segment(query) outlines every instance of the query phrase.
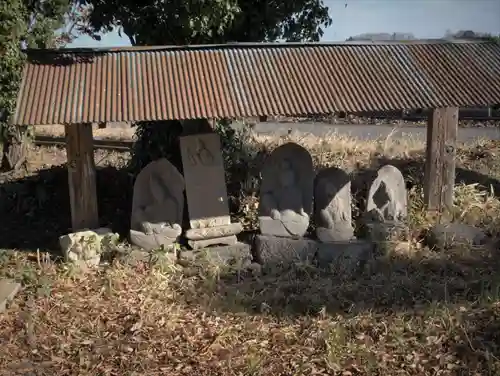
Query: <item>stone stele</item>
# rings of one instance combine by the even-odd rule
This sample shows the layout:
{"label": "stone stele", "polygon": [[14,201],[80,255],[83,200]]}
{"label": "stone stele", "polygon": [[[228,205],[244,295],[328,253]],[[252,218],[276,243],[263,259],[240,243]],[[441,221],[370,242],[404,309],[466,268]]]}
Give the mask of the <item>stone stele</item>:
{"label": "stone stele", "polygon": [[214,133],[195,134],[181,137],[180,142],[184,174],[186,182],[186,193],[190,223],[191,228],[187,230],[185,235],[191,248],[198,249],[216,245],[237,245],[236,235],[242,231],[241,223],[231,223],[229,209],[223,162],[219,136]]}
{"label": "stone stele", "polygon": [[181,224],[183,219],[184,199],[184,178],[177,169],[166,159],[162,158],[148,164],[138,175],[134,185],[130,237],[131,243],[148,251],[163,247],[168,247],[177,241],[182,232]]}
{"label": "stone stele", "polygon": [[321,170],[317,175],[315,181],[314,201],[315,209],[316,235],[321,242],[347,241],[354,238],[354,230],[352,224],[351,201],[352,203],[351,190],[351,181],[349,175],[341,169],[332,167]]}
{"label": "stone stele", "polygon": [[314,174],[312,158],[306,149],[296,143],[287,143],[275,149],[266,160],[261,172],[262,180],[260,192],[259,219],[260,232],[264,235],[298,238],[305,234],[309,225],[310,217],[312,211]]}
{"label": "stone stele", "polygon": [[378,170],[377,176],[371,185],[369,190],[365,216],[365,223],[368,227],[370,233],[380,240],[387,240],[398,232],[406,227],[404,224],[407,218],[407,193],[404,178],[400,170],[391,165],[386,165]]}

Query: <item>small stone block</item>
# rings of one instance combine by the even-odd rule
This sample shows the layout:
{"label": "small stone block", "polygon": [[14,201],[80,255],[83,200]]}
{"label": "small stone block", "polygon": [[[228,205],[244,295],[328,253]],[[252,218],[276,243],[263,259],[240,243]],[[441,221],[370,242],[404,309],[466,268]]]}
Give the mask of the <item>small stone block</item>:
{"label": "small stone block", "polygon": [[355,240],[351,241],[323,243],[317,248],[315,261],[320,268],[332,268],[340,272],[345,272],[349,273],[355,270],[368,260],[373,253],[374,245],[373,243],[359,240]]}
{"label": "small stone block", "polygon": [[388,221],[384,222],[371,222],[365,223],[368,231],[368,239],[375,242],[408,240],[409,236],[409,227],[405,223],[401,222],[395,222]]}
{"label": "small stone block", "polygon": [[182,251],[180,254],[180,259],[190,261],[205,260],[213,264],[225,266],[242,266],[250,263],[252,258],[249,244],[239,242],[233,245],[212,247],[193,251]]}
{"label": "small stone block", "polygon": [[222,237],[209,239],[197,240],[188,240],[189,246],[194,250],[196,250],[219,245],[232,246],[238,243],[237,237],[234,235],[230,235],[232,236],[228,236]]}
{"label": "small stone block", "polygon": [[8,302],[12,301],[15,296],[19,291],[22,286],[18,283],[9,279],[2,279],[0,282],[0,313],[4,312],[8,303]]}
{"label": "small stone block", "polygon": [[456,246],[477,246],[484,245],[487,238],[484,232],[479,228],[463,223],[452,223],[448,224],[436,224],[430,229],[426,239],[427,245],[432,249],[447,249]]}
{"label": "small stone block", "polygon": [[254,239],[253,250],[254,260],[261,264],[287,264],[295,262],[302,262],[312,260],[315,256],[317,247],[321,243],[308,239],[295,239],[291,238],[262,235],[256,235]]}

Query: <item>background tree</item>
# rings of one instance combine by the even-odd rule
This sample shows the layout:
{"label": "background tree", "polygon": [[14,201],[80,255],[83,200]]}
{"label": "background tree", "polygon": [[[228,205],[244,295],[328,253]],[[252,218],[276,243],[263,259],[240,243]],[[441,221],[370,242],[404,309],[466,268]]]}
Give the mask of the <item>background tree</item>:
{"label": "background tree", "polygon": [[[288,41],[318,41],[323,34],[323,29],[331,24],[328,9],[321,0],[144,0],[140,1],[128,0],[78,0],[90,10],[86,32],[98,39],[98,34],[111,31],[116,27],[127,36],[132,45],[168,45],[213,44],[232,42],[255,42],[283,40]],[[137,140],[132,161],[132,168],[137,172],[149,162],[161,156],[169,159],[181,169],[177,141],[182,128],[178,122],[141,122],[137,124]],[[221,134],[223,145],[240,144],[231,129],[227,127],[228,121],[218,123],[218,130]]]}
{"label": "background tree", "polygon": [[322,0],[171,0],[164,1],[150,0],[137,1],[131,0],[80,0],[82,4],[91,7],[87,32],[94,36],[98,33],[110,31],[116,26],[127,35],[132,45],[172,45],[222,43],[231,41],[246,42],[276,41],[280,39],[288,41],[318,41],[323,33],[323,28],[332,24],[327,9]]}
{"label": "background tree", "polygon": [[[72,0],[9,0],[0,2],[0,166],[7,169],[13,169],[21,166],[26,157],[26,152],[33,133],[31,127],[19,127],[9,126],[7,121],[15,108],[15,102],[21,78],[24,59],[22,48],[49,48],[61,46],[71,40],[76,30],[72,25],[78,25],[77,21],[81,21],[79,6],[73,5]],[[64,25],[69,25],[69,28],[61,30]]]}

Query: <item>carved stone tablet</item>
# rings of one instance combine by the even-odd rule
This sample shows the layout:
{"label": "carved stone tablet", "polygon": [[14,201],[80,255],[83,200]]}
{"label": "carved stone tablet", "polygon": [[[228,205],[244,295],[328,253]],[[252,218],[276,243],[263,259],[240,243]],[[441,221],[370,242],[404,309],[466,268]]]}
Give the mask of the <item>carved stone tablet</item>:
{"label": "carved stone tablet", "polygon": [[351,201],[352,203],[351,190],[351,181],[349,175],[344,171],[334,167],[330,167],[319,172],[315,180],[315,221],[317,226],[316,233],[319,240],[323,242],[344,241],[353,239],[354,235],[354,230],[352,224]]}
{"label": "carved stone tablet", "polygon": [[208,133],[204,134],[198,134],[181,137],[181,149],[185,181],[186,181],[186,192],[190,225],[192,229],[218,226],[229,225],[230,221],[227,192],[224,169],[219,136],[214,133]]}
{"label": "carved stone tablet", "polygon": [[177,169],[167,160],[163,158],[148,164],[137,176],[134,186],[131,220],[131,228],[130,235],[132,243],[147,250],[151,250],[163,246],[170,245],[176,241],[182,232],[181,224],[183,216],[184,198],[184,179]]}
{"label": "carved stone tablet", "polygon": [[293,143],[287,143],[275,149],[265,162],[262,171],[262,180],[260,193],[259,216],[260,232],[265,235],[288,237],[302,237],[307,230],[312,210],[312,202],[314,173],[312,159],[308,151],[300,145]]}

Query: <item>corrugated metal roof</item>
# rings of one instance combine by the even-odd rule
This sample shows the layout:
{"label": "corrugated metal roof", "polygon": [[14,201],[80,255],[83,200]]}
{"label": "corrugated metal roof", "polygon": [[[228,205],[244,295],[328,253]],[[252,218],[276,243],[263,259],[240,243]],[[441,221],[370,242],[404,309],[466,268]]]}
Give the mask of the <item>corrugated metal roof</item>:
{"label": "corrugated metal roof", "polygon": [[485,42],[464,42],[460,43],[419,41],[398,43],[274,44],[238,44],[219,46],[167,47],[146,47],[103,50],[83,49],[76,50],[42,51],[30,50],[12,124],[48,124],[205,118],[222,117],[244,117],[264,115],[297,115],[331,113],[337,111],[351,112],[411,108],[459,107],[500,103],[500,44]]}

